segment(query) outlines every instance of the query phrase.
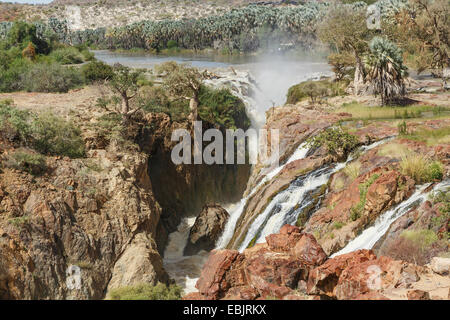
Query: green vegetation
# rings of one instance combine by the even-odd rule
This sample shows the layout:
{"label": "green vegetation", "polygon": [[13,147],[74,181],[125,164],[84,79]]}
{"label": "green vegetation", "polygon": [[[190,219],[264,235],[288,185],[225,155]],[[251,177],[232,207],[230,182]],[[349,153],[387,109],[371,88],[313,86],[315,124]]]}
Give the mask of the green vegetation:
{"label": "green vegetation", "polygon": [[361,164],[359,161],[354,161],[356,162],[352,162],[346,166],[343,170],[346,175],[352,180],[354,180],[359,176],[360,172]]}
{"label": "green vegetation", "polygon": [[102,62],[98,61],[92,61],[82,67],[82,73],[84,77],[87,82],[92,83],[96,81],[103,81],[109,79],[111,79],[113,75],[113,68],[110,66]]}
{"label": "green vegetation", "polygon": [[381,104],[383,105],[390,104],[398,98],[402,98],[405,94],[405,86],[404,79],[407,75],[406,68],[403,64],[403,59],[401,50],[392,42],[384,38],[378,37],[374,37],[369,45],[370,53],[365,57],[365,61],[367,69],[367,75],[366,79],[371,83],[375,90],[375,93],[381,95]]}
{"label": "green vegetation", "polygon": [[424,155],[411,152],[404,155],[401,160],[400,165],[400,170],[402,174],[409,176],[415,180],[419,184],[432,181],[441,180],[443,176],[443,166],[440,162],[431,160]]}
{"label": "green vegetation", "polygon": [[450,108],[446,107],[429,106],[423,105],[400,106],[376,107],[369,106],[353,101],[355,102],[345,103],[341,107],[334,110],[334,112],[339,113],[343,112],[352,114],[352,120],[375,120],[406,119],[421,118],[429,114],[436,116],[446,115],[450,114]]}
{"label": "green vegetation", "polygon": [[41,92],[66,92],[71,89],[81,86],[85,81],[78,68],[69,67],[63,65],[70,64],[77,64],[93,59],[92,54],[84,47],[70,47],[64,46],[57,42],[56,39],[51,37],[47,39],[41,36],[40,31],[36,26],[22,22],[15,22],[4,39],[0,41],[0,92],[9,92],[23,90]]}
{"label": "green vegetation", "polygon": [[159,282],[156,286],[152,286],[148,284],[139,284],[134,286],[130,286],[113,289],[109,292],[108,298],[111,300],[181,300],[182,289],[178,285],[173,285],[167,286]]}
{"label": "green vegetation", "polygon": [[446,144],[450,143],[450,128],[447,127],[440,128],[431,130],[427,129],[416,130],[413,132],[409,132],[405,137],[412,140],[422,141],[427,143],[427,145],[431,146],[439,144]]}
{"label": "green vegetation", "polygon": [[359,203],[352,207],[350,211],[350,217],[352,221],[356,221],[359,217],[360,218],[362,213],[363,213],[366,202],[366,200],[367,192],[370,186],[378,179],[379,175],[378,174],[374,174],[371,176],[365,181],[359,185],[360,196],[360,200]]}
{"label": "green vegetation", "polygon": [[75,158],[84,156],[84,142],[80,134],[80,130],[71,123],[60,118],[48,112],[38,115],[32,113],[28,111],[20,110],[10,105],[0,104],[0,135],[4,138],[12,142],[32,148],[43,154],[68,156]]}
{"label": "green vegetation", "polygon": [[18,150],[7,156],[6,160],[2,163],[4,167],[12,168],[23,171],[27,172],[33,175],[38,175],[44,173],[47,169],[45,156],[27,151]]}
{"label": "green vegetation", "polygon": [[309,138],[307,141],[307,143],[310,147],[315,148],[323,146],[326,147],[328,153],[340,159],[344,158],[353,150],[358,146],[359,142],[358,138],[355,136],[350,134],[346,131],[340,127],[335,127],[333,128],[328,128],[317,135]]}
{"label": "green vegetation", "polygon": [[201,120],[206,121],[212,124],[217,124],[226,129],[235,129],[240,128],[245,130],[251,125],[245,111],[245,106],[243,102],[232,94],[229,89],[213,89],[206,86],[201,86],[199,94],[199,116]]}
{"label": "green vegetation", "polygon": [[294,104],[307,98],[313,103],[320,101],[323,97],[330,97],[345,94],[345,88],[347,84],[345,81],[337,82],[333,82],[329,80],[322,80],[318,81],[306,81],[299,84],[293,86],[289,88],[287,95],[287,104]]}
{"label": "green vegetation", "polygon": [[435,232],[431,230],[425,229],[421,229],[419,230],[406,230],[402,232],[401,237],[403,237],[408,240],[414,243],[414,245],[419,247],[422,251],[427,249],[437,241],[438,241],[438,238]]}

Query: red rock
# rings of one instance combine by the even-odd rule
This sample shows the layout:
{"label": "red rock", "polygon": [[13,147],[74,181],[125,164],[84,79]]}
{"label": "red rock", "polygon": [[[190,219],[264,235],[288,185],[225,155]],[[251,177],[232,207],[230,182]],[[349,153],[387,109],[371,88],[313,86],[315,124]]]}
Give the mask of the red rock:
{"label": "red rock", "polygon": [[270,235],[266,237],[266,241],[268,246],[269,246],[270,250],[277,252],[286,252],[292,249],[295,245],[301,238],[304,235],[300,233],[300,228],[289,225],[285,225],[280,229],[280,233]]}
{"label": "red rock", "polygon": [[350,253],[338,256],[328,260],[320,266],[312,270],[309,275],[307,285],[307,294],[316,294],[327,295],[331,297],[335,297],[334,290],[343,271],[350,266],[377,259],[376,256],[371,250],[359,250]]}
{"label": "red rock", "polygon": [[399,260],[393,260],[388,257],[382,256],[377,259],[349,266],[343,271],[335,288],[334,293],[338,299],[354,299],[360,295],[369,293],[372,291],[377,291],[402,287],[406,287],[410,284],[419,280],[416,270],[416,266],[407,263]]}
{"label": "red rock", "polygon": [[240,255],[238,251],[232,250],[213,250],[204,266],[200,277],[196,284],[196,289],[208,299],[217,299],[221,298],[229,287],[229,285],[226,280],[226,274],[230,269],[233,263]]}
{"label": "red rock", "polygon": [[299,227],[287,224],[283,226],[282,226],[279,232],[281,234],[285,234],[300,233],[301,231],[301,229]]}
{"label": "red rock", "polygon": [[318,243],[313,235],[304,233],[301,238],[295,245],[292,251],[295,257],[301,261],[304,264],[311,266],[316,266],[320,265],[326,261],[327,256],[322,248]]}
{"label": "red rock", "polygon": [[254,300],[259,297],[259,294],[257,290],[249,286],[243,286],[239,287],[234,287],[229,290],[228,291],[226,295],[223,299],[224,300]]}
{"label": "red rock", "polygon": [[246,262],[246,272],[248,281],[250,285],[257,289],[261,296],[268,296],[280,298],[287,294],[291,291],[291,288],[295,288],[300,278],[304,278],[307,271],[299,260],[295,259],[291,254],[272,252],[266,249],[260,249],[259,254],[255,254]]}
{"label": "red rock", "polygon": [[409,292],[408,290],[407,296],[408,300],[430,300],[430,296],[428,292],[420,290],[410,290]]}

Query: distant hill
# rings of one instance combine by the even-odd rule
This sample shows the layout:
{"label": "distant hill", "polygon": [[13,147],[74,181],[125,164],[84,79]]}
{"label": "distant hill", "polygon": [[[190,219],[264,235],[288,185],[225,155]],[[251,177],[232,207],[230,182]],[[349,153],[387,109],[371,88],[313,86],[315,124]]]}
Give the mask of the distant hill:
{"label": "distant hill", "polygon": [[112,27],[124,25],[144,20],[152,20],[198,18],[213,15],[220,15],[234,8],[251,4],[272,5],[283,5],[296,4],[297,0],[276,0],[272,1],[264,0],[55,0],[51,3],[46,5],[37,5],[4,3],[0,2],[0,22],[5,21],[23,20],[30,21],[41,21],[45,22],[52,17],[62,20],[67,20],[72,30],[94,29],[100,27]]}

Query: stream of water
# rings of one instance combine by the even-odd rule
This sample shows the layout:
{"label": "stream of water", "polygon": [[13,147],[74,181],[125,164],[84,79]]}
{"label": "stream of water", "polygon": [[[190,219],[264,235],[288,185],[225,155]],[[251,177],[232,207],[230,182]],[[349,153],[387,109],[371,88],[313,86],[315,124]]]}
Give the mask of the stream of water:
{"label": "stream of water", "polygon": [[446,180],[434,186],[433,189],[428,192],[423,192],[430,184],[423,185],[417,187],[413,195],[404,201],[387,211],[377,218],[373,226],[365,229],[359,236],[354,239],[338,252],[330,256],[333,257],[361,249],[372,249],[377,242],[388,230],[392,223],[413,208],[419,205],[429,197],[430,193],[439,190],[443,190],[450,186],[450,180]]}

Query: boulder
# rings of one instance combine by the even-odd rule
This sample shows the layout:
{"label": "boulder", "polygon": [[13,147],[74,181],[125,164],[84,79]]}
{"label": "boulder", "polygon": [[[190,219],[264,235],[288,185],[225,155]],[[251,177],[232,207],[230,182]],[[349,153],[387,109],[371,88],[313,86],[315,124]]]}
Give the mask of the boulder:
{"label": "boulder", "polygon": [[193,255],[202,250],[210,251],[210,250],[214,249],[216,241],[218,240],[224,229],[229,216],[228,212],[220,206],[216,204],[206,204],[203,208],[200,214],[197,218],[192,228],[191,228],[188,241],[184,250],[184,255]]}
{"label": "boulder", "polygon": [[441,275],[449,275],[450,273],[450,258],[437,257],[433,257],[429,265],[432,270],[436,273],[440,274]]}
{"label": "boulder", "polygon": [[203,296],[207,299],[217,299],[222,298],[230,287],[230,285],[227,281],[227,274],[230,270],[233,264],[237,259],[241,258],[241,254],[237,251],[233,250],[214,250],[210,255],[203,268],[199,279],[196,284],[196,287]]}

